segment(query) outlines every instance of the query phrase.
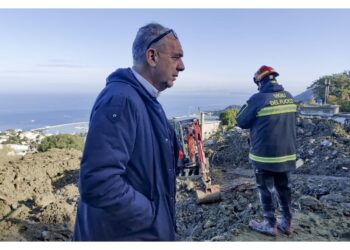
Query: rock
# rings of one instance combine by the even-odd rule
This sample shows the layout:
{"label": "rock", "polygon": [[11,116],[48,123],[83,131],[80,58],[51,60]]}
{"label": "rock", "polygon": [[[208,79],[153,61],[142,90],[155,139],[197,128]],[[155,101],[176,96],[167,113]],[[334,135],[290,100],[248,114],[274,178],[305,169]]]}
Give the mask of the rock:
{"label": "rock", "polygon": [[329,231],[325,229],[323,229],[317,228],[317,234],[324,238],[328,239],[330,235],[330,231]]}
{"label": "rock", "polygon": [[296,162],[296,168],[299,168],[304,165],[304,161],[302,159],[298,159]]}
{"label": "rock", "polygon": [[4,218],[6,216],[11,212],[11,210],[10,206],[7,205],[5,201],[1,200],[0,201],[0,220]]}
{"label": "rock", "polygon": [[194,182],[188,179],[189,180],[187,180],[184,182],[186,191],[189,192],[193,191],[194,190],[196,186]]}
{"label": "rock", "polygon": [[331,142],[327,140],[323,140],[321,143],[322,146],[327,146],[325,147],[332,146],[332,142]]}
{"label": "rock", "polygon": [[49,239],[50,234],[49,231],[44,230],[44,231],[41,232],[42,241],[43,239],[44,241]]}
{"label": "rock", "polygon": [[323,209],[323,207],[319,200],[311,196],[301,196],[298,201],[301,209],[305,209],[315,211],[319,211]]}
{"label": "rock", "polygon": [[226,239],[227,238],[223,235],[218,235],[210,239],[210,241],[225,241]]}
{"label": "rock", "polygon": [[11,205],[12,210],[16,210],[17,209],[19,205],[18,202],[16,202],[12,204]]}
{"label": "rock", "polygon": [[214,227],[215,225],[215,224],[212,220],[208,220],[204,225],[203,228],[206,229],[211,228],[209,227]]}
{"label": "rock", "polygon": [[55,201],[55,196],[51,193],[43,193],[45,194],[35,195],[33,198],[34,202],[36,206],[44,208],[45,207],[51,203]]}

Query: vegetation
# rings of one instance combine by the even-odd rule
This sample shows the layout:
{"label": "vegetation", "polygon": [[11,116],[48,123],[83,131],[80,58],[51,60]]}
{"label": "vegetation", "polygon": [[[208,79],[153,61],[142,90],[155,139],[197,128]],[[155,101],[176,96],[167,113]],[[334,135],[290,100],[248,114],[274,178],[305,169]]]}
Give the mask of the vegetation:
{"label": "vegetation", "polygon": [[325,76],[322,77],[313,83],[308,89],[312,89],[317,98],[324,100],[325,88],[325,82],[326,80],[331,82],[329,89],[329,95],[327,99],[327,103],[340,105],[340,112],[350,112],[350,71],[346,71],[342,73]]}
{"label": "vegetation", "polygon": [[225,110],[220,114],[220,118],[222,125],[230,127],[235,126],[237,122],[236,121],[236,116],[239,110],[235,108],[230,108],[232,109],[227,109]]}
{"label": "vegetation", "polygon": [[[12,129],[8,129],[10,130],[7,130],[7,135],[10,137],[5,141],[1,144],[21,144],[21,142],[25,141],[21,139],[19,135],[19,133]],[[4,133],[0,134],[2,135],[6,135],[5,131]]]}
{"label": "vegetation", "polygon": [[43,139],[38,147],[38,151],[41,152],[45,152],[50,149],[52,148],[67,149],[76,149],[81,151],[83,150],[84,142],[84,138],[79,135],[75,135],[64,134],[60,135],[55,135],[46,137]]}

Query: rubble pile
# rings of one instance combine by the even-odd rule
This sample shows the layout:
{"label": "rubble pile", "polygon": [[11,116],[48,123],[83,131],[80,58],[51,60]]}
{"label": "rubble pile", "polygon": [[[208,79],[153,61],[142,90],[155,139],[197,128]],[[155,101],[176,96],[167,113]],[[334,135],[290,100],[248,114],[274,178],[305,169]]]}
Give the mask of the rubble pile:
{"label": "rubble pile", "polygon": [[311,118],[303,118],[299,117],[297,121],[297,157],[302,164],[304,165],[297,169],[295,173],[300,174],[326,175],[337,176],[350,177],[350,134],[337,122],[331,119]]}
{"label": "rubble pile", "polygon": [[[196,204],[194,197],[190,195],[197,188],[201,188],[200,179],[192,179],[191,189],[186,188],[188,180],[179,178],[178,189],[177,213],[178,239],[188,241],[196,240],[225,241],[265,241],[269,240],[286,241],[327,241],[350,240],[350,153],[349,134],[337,121],[319,118],[311,118],[298,117],[297,132],[297,140],[298,146],[297,155],[299,168],[291,174],[291,180],[292,194],[293,225],[295,232],[292,236],[279,235],[276,239],[251,231],[248,226],[249,219],[261,219],[262,215],[259,205],[259,198],[256,191],[254,175],[248,161],[248,141],[249,131],[234,128],[224,133],[218,134],[212,138],[214,142],[206,148],[209,150],[215,152],[211,158],[211,173],[213,182],[222,186],[224,190],[222,202],[202,205]],[[232,188],[238,185],[238,189]]]}
{"label": "rubble pile", "polygon": [[249,151],[249,132],[236,127],[231,129],[226,132],[215,135],[215,143],[207,147],[207,150],[210,150],[214,152],[210,160],[212,166],[216,166],[232,168],[239,167],[246,168],[250,168],[247,160]]}
{"label": "rubble pile", "polygon": [[[207,144],[206,150],[211,162],[210,172],[213,184],[220,184],[222,192],[222,201],[209,204],[196,204],[195,190],[203,187],[200,176],[178,177],[176,182],[177,190],[176,198],[177,240],[188,241],[350,241],[350,134],[335,121],[324,119],[299,117],[297,126],[298,144],[298,169],[291,174],[293,222],[294,234],[290,236],[280,234],[275,238],[260,234],[249,229],[248,224],[249,220],[262,218],[253,172],[248,161],[248,143],[249,131],[237,128],[233,128],[228,131],[218,133],[211,138],[211,143]],[[44,153],[30,153],[24,156],[9,156],[5,154],[0,156],[0,240],[27,241],[67,241],[71,239],[75,217],[77,201],[79,195],[77,186],[81,151],[72,150],[54,149]]]}

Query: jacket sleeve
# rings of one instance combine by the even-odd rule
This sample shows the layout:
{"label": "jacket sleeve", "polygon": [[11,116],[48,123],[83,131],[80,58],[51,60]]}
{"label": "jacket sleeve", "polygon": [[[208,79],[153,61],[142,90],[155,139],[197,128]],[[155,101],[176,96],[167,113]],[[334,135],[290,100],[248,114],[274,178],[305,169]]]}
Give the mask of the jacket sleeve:
{"label": "jacket sleeve", "polygon": [[257,107],[255,103],[254,104],[255,95],[254,95],[245,103],[237,114],[236,117],[237,124],[240,128],[247,129],[251,127],[256,117],[257,111]]}
{"label": "jacket sleeve", "polygon": [[126,172],[127,164],[129,160],[136,142],[137,114],[135,109],[128,101],[125,97],[119,97],[114,100],[106,102],[93,111],[91,116],[88,134],[86,140],[83,156],[81,163],[79,186],[82,201],[95,208],[100,208],[116,217],[125,220],[131,220],[140,224],[150,224],[152,220],[154,212],[153,205],[149,199],[129,185],[123,176]]}

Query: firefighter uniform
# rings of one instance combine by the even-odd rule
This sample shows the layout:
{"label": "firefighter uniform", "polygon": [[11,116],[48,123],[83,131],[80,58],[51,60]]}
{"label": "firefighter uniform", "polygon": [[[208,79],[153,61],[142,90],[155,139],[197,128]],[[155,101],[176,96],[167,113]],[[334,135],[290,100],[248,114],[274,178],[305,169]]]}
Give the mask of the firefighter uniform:
{"label": "firefighter uniform", "polygon": [[297,109],[291,94],[278,84],[275,78],[278,74],[270,67],[264,66],[259,69],[253,80],[259,85],[259,92],[253,95],[241,109],[236,118],[238,126],[244,129],[250,129],[250,148],[249,159],[254,169],[264,217],[272,227],[276,227],[275,210],[272,195],[272,190],[275,189],[280,209],[284,219],[290,223],[292,217],[291,212],[291,191],[289,185],[289,175],[290,171],[295,169],[296,163],[296,113]]}

